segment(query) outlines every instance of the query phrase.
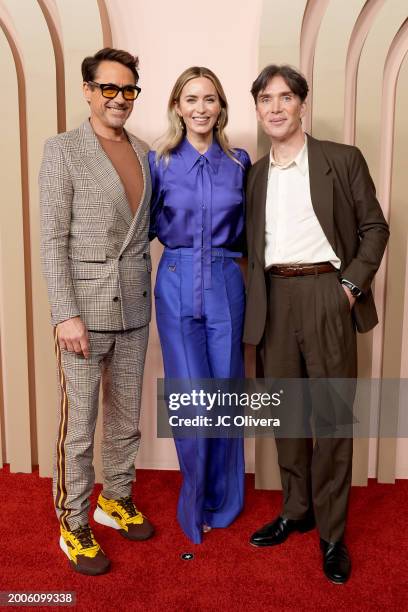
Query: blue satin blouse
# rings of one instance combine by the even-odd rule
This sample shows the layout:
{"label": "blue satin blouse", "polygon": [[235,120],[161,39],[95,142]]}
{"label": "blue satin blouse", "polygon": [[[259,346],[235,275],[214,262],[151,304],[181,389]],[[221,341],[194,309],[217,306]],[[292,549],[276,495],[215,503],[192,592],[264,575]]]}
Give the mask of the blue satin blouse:
{"label": "blue satin blouse", "polygon": [[234,149],[234,154],[240,165],[226,155],[215,139],[205,154],[200,154],[185,138],[171,154],[168,166],[162,158],[156,164],[154,151],[149,152],[149,161],[152,179],[153,194],[151,206],[150,239],[156,237],[168,248],[192,248],[194,261],[194,274],[199,275],[204,289],[211,287],[211,248],[223,248],[241,251],[245,243],[244,236],[245,179],[251,163],[247,152],[241,149]]}

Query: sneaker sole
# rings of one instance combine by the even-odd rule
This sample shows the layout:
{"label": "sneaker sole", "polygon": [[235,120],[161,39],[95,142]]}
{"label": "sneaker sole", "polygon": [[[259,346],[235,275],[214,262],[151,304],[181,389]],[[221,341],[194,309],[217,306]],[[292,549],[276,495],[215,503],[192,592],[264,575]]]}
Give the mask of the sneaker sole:
{"label": "sneaker sole", "polygon": [[60,547],[62,550],[66,555],[70,561],[72,561],[69,554],[68,549],[68,548],[64,539],[61,535],[60,537],[59,542]]}
{"label": "sneaker sole", "polygon": [[134,541],[144,541],[151,538],[154,534],[154,529],[152,532],[141,537],[130,537],[125,529],[124,529],[112,518],[106,513],[97,505],[93,517],[96,522],[105,526],[110,527],[118,531],[121,536],[129,540]]}
{"label": "sneaker sole", "polygon": [[117,530],[122,530],[122,527],[112,518],[107,514],[98,506],[96,507],[93,517],[96,522],[105,526],[110,527]]}
{"label": "sneaker sole", "polygon": [[94,572],[91,570],[86,571],[82,569],[81,571],[71,558],[69,554],[68,548],[64,539],[61,535],[60,537],[59,544],[61,549],[65,553],[68,558],[70,565],[76,572],[81,574],[94,576],[101,575],[108,572],[110,568],[110,563],[107,567],[105,571],[101,572]]}

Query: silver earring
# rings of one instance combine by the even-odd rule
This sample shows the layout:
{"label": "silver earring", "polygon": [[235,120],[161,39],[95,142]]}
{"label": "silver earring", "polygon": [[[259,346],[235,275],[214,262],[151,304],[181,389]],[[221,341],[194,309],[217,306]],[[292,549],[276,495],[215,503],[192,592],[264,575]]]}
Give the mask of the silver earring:
{"label": "silver earring", "polygon": [[184,123],[181,117],[179,115],[179,124],[182,131],[184,131]]}

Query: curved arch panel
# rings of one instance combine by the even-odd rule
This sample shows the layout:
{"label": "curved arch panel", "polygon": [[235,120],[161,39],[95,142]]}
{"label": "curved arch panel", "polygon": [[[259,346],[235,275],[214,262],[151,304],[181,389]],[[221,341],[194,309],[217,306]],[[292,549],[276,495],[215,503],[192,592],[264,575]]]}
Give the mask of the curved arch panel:
{"label": "curved arch panel", "polygon": [[358,17],[351,34],[347,54],[345,72],[344,103],[344,118],[343,141],[348,144],[354,144],[355,138],[356,105],[357,85],[357,75],[361,53],[367,36],[374,21],[384,4],[384,0],[367,0]]}
{"label": "curved arch panel", "polygon": [[[401,379],[408,379],[408,241],[406,245],[405,268],[404,297],[404,308],[402,334],[401,368],[400,375]],[[396,448],[396,456],[395,479],[406,478],[408,473],[408,465],[407,438],[400,437],[397,441]],[[399,415],[400,421],[406,422],[406,397],[401,394],[399,404]],[[408,88],[406,84],[408,80],[408,63],[404,61],[404,67],[402,68],[400,77],[401,81],[401,88],[405,86],[407,92]],[[406,129],[401,135],[401,140],[404,139],[401,143],[406,149],[407,137]],[[404,117],[405,117],[405,108],[401,109]],[[407,227],[405,224],[405,236],[408,232]],[[405,150],[405,159],[407,158],[407,154]],[[398,121],[398,109],[397,111],[397,123]],[[397,148],[399,144],[397,141]]]}
{"label": "curved arch panel", "polygon": [[99,11],[102,30],[103,44],[104,47],[112,47],[113,45],[112,38],[112,34],[110,22],[108,9],[105,0],[97,0],[98,7]]}
{"label": "curved arch panel", "polygon": [[34,355],[30,362],[35,374],[35,400],[31,401],[31,406],[36,408],[35,421],[37,425],[36,440],[39,466],[41,475],[49,475],[52,456],[56,401],[55,364],[47,294],[40,267],[40,237],[38,187],[38,176],[41,160],[44,140],[57,132],[57,111],[55,77],[56,67],[52,42],[47,24],[38,2],[34,0],[23,3],[16,3],[11,0],[5,0],[18,30],[20,44],[24,58],[27,97],[28,177],[31,253],[31,278],[33,298],[32,315],[33,325]]}
{"label": "curved arch panel", "polygon": [[313,135],[320,138],[342,142],[343,134],[344,101],[345,81],[345,69],[347,50],[351,34],[356,21],[364,3],[364,0],[349,0],[347,4],[347,11],[344,10],[344,0],[332,0],[329,5],[322,20],[316,45],[314,65],[313,84],[313,102],[312,121]]}
{"label": "curved arch panel", "polygon": [[[377,297],[384,316],[378,332],[374,336],[375,347],[382,341],[384,347],[382,357],[376,359],[375,364],[385,378],[398,378],[403,368],[402,358],[403,354],[402,336],[403,337],[405,271],[408,225],[408,213],[406,203],[406,170],[408,127],[405,110],[408,104],[407,88],[398,81],[402,64],[408,52],[408,19],[406,19],[398,31],[392,42],[385,62],[382,99],[381,146],[379,193],[384,206],[386,215],[390,221],[391,239],[386,260],[383,263],[378,279],[387,285],[387,294],[383,290]],[[397,440],[380,437],[378,450],[379,464],[378,477],[381,482],[395,482]],[[389,406],[383,399],[380,408],[381,412],[380,431],[381,436],[381,423],[386,419],[388,423],[393,419],[396,428],[398,420],[398,406]]]}
{"label": "curved arch panel", "polygon": [[329,4],[329,0],[308,0],[304,13],[303,18],[300,39],[300,68],[305,76],[310,88],[305,116],[303,122],[305,131],[311,133],[312,129],[313,88],[313,71],[316,45],[322,20]]}
{"label": "curved arch panel", "polygon": [[393,154],[396,91],[398,78],[402,63],[408,51],[408,17],[401,26],[391,44],[385,63],[383,80],[382,101],[381,124],[381,144],[380,148],[381,154],[380,161],[379,196],[383,204],[385,215],[389,216]]}
{"label": "curved arch panel", "polygon": [[[26,82],[23,59],[17,34],[11,17],[4,4],[0,2],[0,28],[4,37],[1,42],[3,48],[1,54],[2,74],[18,102],[18,117],[9,109],[9,117],[2,119],[2,136],[9,152],[3,162],[4,178],[2,184],[4,203],[0,209],[0,231],[1,301],[0,314],[2,367],[5,429],[7,442],[6,449],[6,459],[12,471],[30,472],[32,463],[31,452],[31,433],[35,427],[35,420],[30,419],[30,403],[35,401],[34,390],[31,281],[30,272],[30,241],[26,101]],[[14,136],[14,131],[19,135],[17,140]],[[14,347],[19,347],[18,353]]]}
{"label": "curved arch panel", "polygon": [[58,132],[64,132],[66,128],[65,97],[65,74],[64,57],[62,40],[62,36],[57,9],[53,0],[37,0],[46,21],[53,47],[55,59],[55,72],[56,90],[57,112],[57,124]]}
{"label": "curved arch panel", "polygon": [[[381,150],[380,138],[381,124],[381,95],[383,84],[383,69],[389,49],[396,32],[405,18],[407,13],[405,0],[396,0],[392,3],[385,2],[377,16],[372,22],[361,52],[357,78],[357,89],[355,143],[364,153],[376,186],[379,187],[379,181]],[[360,371],[364,377],[378,378],[382,372],[375,369],[375,361],[382,360],[383,344],[383,335],[380,334],[381,340],[375,347],[373,344],[375,336],[379,333],[384,323],[384,316],[381,301],[377,296],[385,293],[385,276],[381,276],[381,268],[379,273],[376,277],[374,287],[380,323],[372,332],[360,336],[359,340],[360,356]],[[369,461],[369,477],[376,477],[378,472],[378,448],[377,439],[372,438],[370,442]],[[379,419],[380,399],[373,394],[371,410],[374,420]],[[393,241],[392,235],[389,243]]]}

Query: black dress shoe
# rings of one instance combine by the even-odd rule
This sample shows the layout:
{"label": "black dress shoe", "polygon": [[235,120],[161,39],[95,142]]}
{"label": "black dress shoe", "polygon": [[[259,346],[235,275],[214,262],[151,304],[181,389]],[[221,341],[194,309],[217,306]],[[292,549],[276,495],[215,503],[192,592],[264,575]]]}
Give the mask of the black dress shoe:
{"label": "black dress shoe", "polygon": [[342,541],[333,543],[329,543],[322,539],[320,539],[320,544],[323,554],[323,570],[327,578],[332,582],[338,584],[344,584],[348,579],[351,572],[351,561],[346,546]]}
{"label": "black dress shoe", "polygon": [[274,522],[265,525],[251,536],[250,540],[250,544],[260,547],[272,546],[280,544],[284,542],[288,538],[290,534],[296,531],[303,533],[307,532],[315,527],[315,521],[313,516],[299,520],[293,520],[284,518],[279,516]]}

